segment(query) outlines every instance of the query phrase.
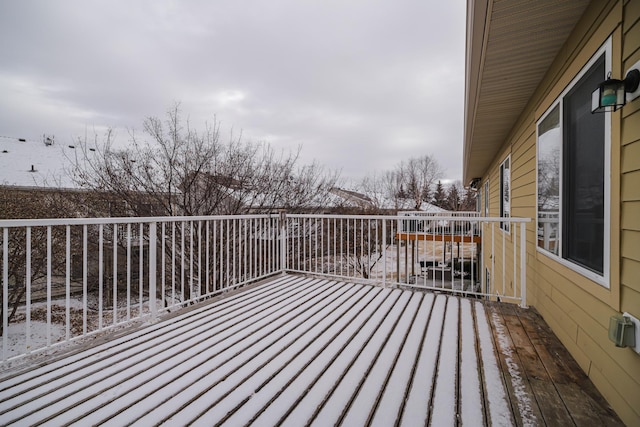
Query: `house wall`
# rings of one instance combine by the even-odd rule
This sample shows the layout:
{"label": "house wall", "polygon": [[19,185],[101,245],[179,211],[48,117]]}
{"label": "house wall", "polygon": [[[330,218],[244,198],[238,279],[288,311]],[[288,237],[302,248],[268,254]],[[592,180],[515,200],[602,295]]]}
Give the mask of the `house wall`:
{"label": "house wall", "polygon": [[534,218],[527,228],[527,302],[538,310],[575,359],[626,424],[640,426],[640,355],[628,348],[616,348],[608,338],[609,317],[627,311],[640,319],[640,97],[627,105],[620,111],[611,114],[611,194],[610,289],[606,288],[537,250],[536,211],[536,123],[611,34],[612,38],[612,76],[622,76],[625,70],[640,59],[640,0],[605,1],[594,0],[587,9],[545,76],[482,180],[490,180],[490,217],[499,214],[499,166],[507,155],[511,154],[511,216]]}

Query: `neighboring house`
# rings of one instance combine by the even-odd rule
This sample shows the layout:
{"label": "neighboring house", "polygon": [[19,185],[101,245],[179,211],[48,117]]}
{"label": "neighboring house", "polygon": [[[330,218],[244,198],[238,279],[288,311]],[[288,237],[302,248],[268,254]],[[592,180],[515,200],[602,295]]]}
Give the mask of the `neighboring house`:
{"label": "neighboring house", "polygon": [[[527,303],[536,308],[625,423],[640,426],[640,355],[631,348],[617,348],[608,337],[610,317],[626,313],[640,319],[640,97],[630,101],[618,111],[592,115],[592,94],[609,73],[615,79],[623,79],[629,69],[640,67],[640,1],[634,0],[537,0],[469,0],[467,8],[467,40],[464,163],[464,183],[474,183],[481,197],[479,205],[482,216],[525,217],[534,219],[527,227]],[[513,231],[505,227],[498,231],[508,239],[513,238]]]}
{"label": "neighboring house", "polygon": [[[395,198],[389,197],[383,193],[365,194],[337,187],[333,187],[330,192],[336,197],[328,199],[326,202],[329,214],[332,210],[347,209],[351,209],[378,214],[396,215],[397,212],[406,211],[416,211],[415,206],[415,201],[411,199],[395,197]],[[449,211],[423,201],[418,211],[425,213],[445,213]]]}
{"label": "neighboring house", "polygon": [[157,214],[152,202],[144,197],[136,197],[138,205],[132,206],[108,192],[90,191],[83,189],[73,177],[73,166],[77,159],[92,155],[95,149],[89,147],[85,154],[81,147],[70,144],[62,144],[55,142],[53,138],[44,136],[42,141],[36,141],[19,138],[0,137],[0,218],[6,219],[27,218],[41,218],[45,216],[68,217],[115,217],[130,216],[136,213],[140,216],[151,216]]}
{"label": "neighboring house", "polygon": [[42,141],[33,141],[20,138],[0,137],[0,185],[23,188],[34,188],[51,187],[70,189],[77,187],[71,178],[65,171],[70,166],[72,161],[77,155],[75,146],[55,143],[53,138],[44,136]]}
{"label": "neighboring house", "polygon": [[75,194],[79,191],[67,171],[76,154],[75,146],[56,144],[52,138],[43,137],[43,141],[36,141],[19,138],[0,137],[0,218],[35,218],[45,216],[79,216],[77,205],[72,206],[64,202],[75,198]]}
{"label": "neighboring house", "polygon": [[337,196],[343,203],[346,207],[353,208],[358,208],[367,211],[375,210],[376,208],[371,198],[364,194],[358,192],[337,187],[333,187],[330,191],[333,195]]}
{"label": "neighboring house", "polygon": [[[121,217],[130,216],[134,211],[143,216],[152,216],[154,210],[152,204],[143,197],[138,197],[137,205],[133,208],[121,199],[107,192],[89,191],[78,186],[71,175],[72,166],[77,156],[83,156],[81,149],[71,145],[58,144],[51,138],[44,137],[42,141],[36,141],[17,138],[0,137],[0,219],[66,218],[71,217]],[[82,253],[80,246],[71,247],[72,279],[81,279]],[[39,278],[44,274],[45,258],[37,253],[32,253],[32,276]],[[138,241],[138,231],[133,229],[131,255],[134,259],[138,257],[140,246],[148,243]],[[104,267],[105,277],[109,278],[112,267],[112,250],[105,250],[104,259]],[[88,231],[88,245],[97,248],[99,244],[98,230],[91,226]],[[56,250],[64,251],[64,236],[56,234],[59,230],[53,232],[53,244]],[[88,261],[90,267],[88,275],[92,279],[98,276],[98,260],[91,257]],[[104,231],[103,243],[105,248],[113,248],[111,230],[108,226]],[[123,242],[124,230],[120,230],[120,262],[121,266],[126,256],[126,249]],[[63,275],[65,265],[53,265],[53,276]],[[35,227],[33,231],[35,238],[42,238],[41,229]],[[137,278],[137,272],[133,271],[133,276]],[[19,260],[18,265],[25,261]],[[16,279],[10,277],[10,282]],[[93,150],[89,149],[88,156]],[[134,263],[134,270],[138,265]]]}

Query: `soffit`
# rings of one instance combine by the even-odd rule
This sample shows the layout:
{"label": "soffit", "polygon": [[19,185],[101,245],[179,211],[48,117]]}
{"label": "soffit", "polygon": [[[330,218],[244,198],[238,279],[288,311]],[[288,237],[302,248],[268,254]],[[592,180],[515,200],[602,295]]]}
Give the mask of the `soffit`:
{"label": "soffit", "polygon": [[467,11],[467,38],[464,159],[463,168],[464,184],[474,178],[483,176],[551,64],[588,5],[590,0],[468,0]]}

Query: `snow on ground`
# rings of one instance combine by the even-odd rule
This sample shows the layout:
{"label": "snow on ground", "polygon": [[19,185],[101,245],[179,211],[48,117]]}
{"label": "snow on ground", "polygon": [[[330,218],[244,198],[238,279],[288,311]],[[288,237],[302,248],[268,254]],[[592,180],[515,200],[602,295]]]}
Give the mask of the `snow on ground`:
{"label": "snow on ground", "polygon": [[[401,277],[403,277],[407,274],[420,274],[421,270],[419,262],[429,260],[439,261],[444,263],[450,261],[452,256],[452,247],[441,242],[429,241],[421,241],[416,244],[417,248],[413,268],[411,264],[412,258],[410,245],[407,254],[405,246],[390,245],[386,249],[386,257],[376,262],[371,268],[371,278],[381,278],[386,264],[387,278],[395,278],[399,259],[399,266]],[[461,244],[459,253],[461,258],[468,259],[475,257],[476,251],[475,244],[465,244]],[[456,245],[453,245],[453,257],[458,257],[458,250]],[[374,253],[371,257],[373,262],[379,256]]]}
{"label": "snow on ground", "polygon": [[[77,339],[105,328],[113,329],[116,324],[126,327],[122,322],[128,319],[137,319],[141,310],[143,316],[150,312],[148,300],[143,301],[142,308],[139,302],[131,299],[129,313],[127,313],[126,299],[118,301],[118,308],[114,322],[113,310],[105,308],[98,310],[98,297],[90,294],[87,299],[86,313],[81,295],[69,298],[69,315],[67,316],[67,302],[65,298],[52,300],[50,313],[47,312],[47,302],[33,302],[30,308],[29,331],[29,337],[27,337],[27,329],[26,306],[20,306],[17,310],[14,318],[9,324],[6,339],[0,337],[0,355],[5,360],[32,353],[39,353],[68,341]],[[2,364],[3,370],[21,363],[20,362]],[[156,299],[156,307],[162,307],[162,301]],[[51,316],[51,325],[47,326],[47,317]],[[51,352],[45,351],[45,355]]]}
{"label": "snow on ground", "polygon": [[32,321],[30,339],[27,341],[26,332],[26,323],[13,323],[8,325],[7,344],[5,358],[11,358],[31,351],[35,349],[46,347],[48,343],[53,344],[64,340],[66,333],[64,325],[52,324],[50,327],[49,333],[47,333],[47,323],[39,321]]}

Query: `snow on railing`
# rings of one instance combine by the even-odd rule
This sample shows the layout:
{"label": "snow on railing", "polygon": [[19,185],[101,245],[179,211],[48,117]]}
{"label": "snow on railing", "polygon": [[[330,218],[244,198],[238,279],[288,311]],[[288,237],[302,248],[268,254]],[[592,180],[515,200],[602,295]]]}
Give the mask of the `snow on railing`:
{"label": "snow on railing", "polygon": [[[135,321],[153,321],[158,314],[187,306],[233,288],[280,273],[291,272],[390,286],[402,286],[526,304],[526,219],[431,215],[410,216],[310,215],[280,213],[273,215],[131,218],[14,220],[0,220],[0,273],[2,304],[2,361],[102,332]],[[509,232],[503,230],[505,222],[510,223]]]}

